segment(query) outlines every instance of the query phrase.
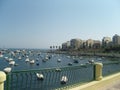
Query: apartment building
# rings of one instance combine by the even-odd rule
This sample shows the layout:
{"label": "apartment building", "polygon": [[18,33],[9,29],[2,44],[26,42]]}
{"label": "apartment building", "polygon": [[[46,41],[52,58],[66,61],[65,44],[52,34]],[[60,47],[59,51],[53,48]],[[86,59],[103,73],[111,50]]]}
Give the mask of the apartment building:
{"label": "apartment building", "polygon": [[75,49],[76,50],[80,48],[82,44],[82,40],[80,39],[71,39],[70,41],[70,45],[71,49]]}
{"label": "apartment building", "polygon": [[113,45],[120,45],[120,36],[116,34],[115,34],[112,39]]}
{"label": "apartment building", "polygon": [[103,37],[102,41],[102,45],[103,47],[107,47],[111,46],[112,41],[111,38],[112,37]]}

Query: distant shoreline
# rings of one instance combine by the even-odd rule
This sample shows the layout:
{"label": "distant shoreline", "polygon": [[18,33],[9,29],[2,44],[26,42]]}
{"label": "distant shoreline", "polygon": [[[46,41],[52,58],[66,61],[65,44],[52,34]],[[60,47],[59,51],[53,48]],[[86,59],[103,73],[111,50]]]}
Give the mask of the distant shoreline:
{"label": "distant shoreline", "polygon": [[115,58],[113,57],[120,58],[120,54],[118,53],[100,53],[96,52],[95,54],[95,52],[91,52],[87,53],[87,52],[73,51],[51,51],[47,52],[50,53],[63,54],[67,54],[73,56],[95,56],[104,57],[108,57]]}

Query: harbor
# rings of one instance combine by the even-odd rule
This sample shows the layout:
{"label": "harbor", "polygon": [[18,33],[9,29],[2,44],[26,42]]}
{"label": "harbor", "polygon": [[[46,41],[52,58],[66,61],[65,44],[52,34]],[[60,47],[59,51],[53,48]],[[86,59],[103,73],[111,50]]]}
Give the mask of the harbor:
{"label": "harbor", "polygon": [[[104,67],[103,68],[103,76],[106,76],[119,71],[120,63],[119,58],[115,57],[114,58],[97,56],[92,56],[88,55],[88,56],[85,55],[81,56],[64,54],[48,53],[48,51],[41,50],[37,49],[34,50],[30,49],[26,50],[22,49],[18,50],[19,49],[10,49],[12,50],[8,50],[2,51],[0,61],[1,64],[2,62],[0,69],[6,73],[7,75],[7,79],[10,79],[10,81],[6,80],[5,85],[5,90],[24,90],[22,89],[31,90],[39,90],[37,89],[46,90],[52,90],[60,88],[68,88],[68,86],[70,87],[81,83],[82,84],[86,82],[90,82],[94,80],[94,67],[95,63],[102,63]],[[8,68],[8,67],[12,69],[8,72],[4,69]],[[9,85],[9,87],[6,86],[7,85]],[[28,59],[29,57],[29,61]],[[13,62],[14,60],[14,64]]]}

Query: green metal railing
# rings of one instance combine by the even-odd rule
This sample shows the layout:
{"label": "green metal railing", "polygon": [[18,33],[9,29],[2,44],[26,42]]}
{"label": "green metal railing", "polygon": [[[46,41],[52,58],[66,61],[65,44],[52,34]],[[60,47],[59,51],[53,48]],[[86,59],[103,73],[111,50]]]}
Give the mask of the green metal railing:
{"label": "green metal railing", "polygon": [[[37,70],[28,70],[18,71],[14,71],[10,73],[7,74],[7,80],[5,82],[5,90],[56,90],[67,89],[73,86],[87,82],[89,82],[93,80],[95,80],[95,65],[91,64],[86,64],[88,65],[83,65],[71,67],[54,68],[41,69]],[[111,75],[112,74],[116,73],[120,71],[120,61],[113,61],[115,62],[103,63],[103,68],[102,72],[103,76]],[[62,76],[66,76],[68,78],[68,82],[67,80],[66,84],[61,84],[60,79],[61,81]],[[39,80],[36,75],[36,73],[42,73],[44,77],[44,79],[43,80]]]}
{"label": "green metal railing", "polygon": [[[67,67],[59,68],[60,69],[56,68],[52,68],[36,70],[18,71],[14,71],[8,74],[7,77],[7,81],[5,83],[5,90],[53,90],[57,89],[68,88],[79,83],[88,82],[93,80],[94,78],[94,65],[90,65],[88,64],[89,65],[84,65],[71,67]],[[68,78],[68,82],[67,80],[66,84],[61,84],[61,82],[60,81],[62,76],[66,76]],[[44,79],[43,80],[39,80],[36,75],[36,73],[42,73],[44,77]]]}
{"label": "green metal railing", "polygon": [[103,76],[107,76],[115,73],[120,72],[120,61],[112,61],[114,62],[104,63],[103,64]]}

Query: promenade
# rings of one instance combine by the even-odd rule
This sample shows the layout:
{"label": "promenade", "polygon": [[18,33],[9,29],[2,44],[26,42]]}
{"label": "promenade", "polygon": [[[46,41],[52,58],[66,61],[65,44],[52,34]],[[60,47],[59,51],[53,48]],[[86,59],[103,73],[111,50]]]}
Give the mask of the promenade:
{"label": "promenade", "polygon": [[80,86],[70,89],[71,90],[120,90],[120,73],[118,73],[105,77],[102,78],[104,79],[97,81],[93,81],[89,83],[84,84]]}
{"label": "promenade", "polygon": [[120,90],[120,80],[117,80],[110,83],[110,84],[100,88],[99,90]]}

